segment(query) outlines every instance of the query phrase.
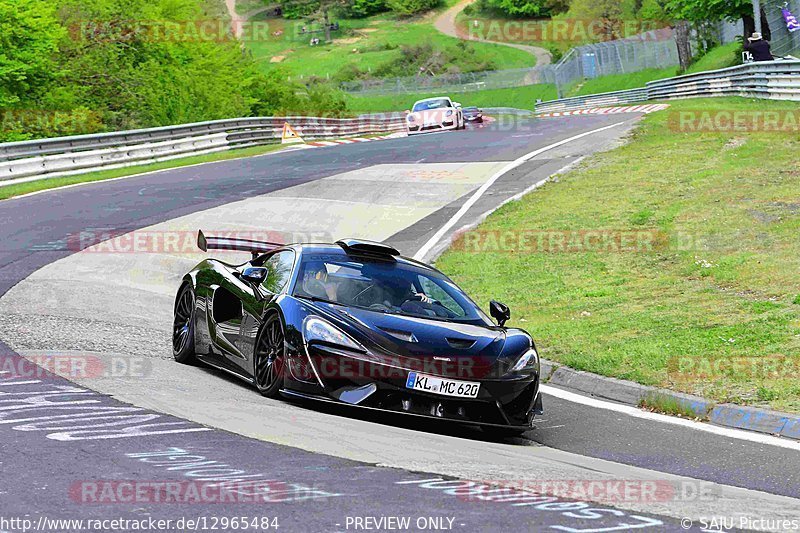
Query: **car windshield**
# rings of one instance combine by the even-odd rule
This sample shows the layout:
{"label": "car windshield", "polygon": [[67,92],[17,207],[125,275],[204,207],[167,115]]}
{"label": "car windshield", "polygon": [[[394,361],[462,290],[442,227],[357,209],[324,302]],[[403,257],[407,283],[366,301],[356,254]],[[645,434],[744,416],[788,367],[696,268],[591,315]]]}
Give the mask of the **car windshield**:
{"label": "car windshield", "polygon": [[441,99],[428,100],[416,103],[411,111],[416,112],[439,109],[452,107],[450,101],[446,98],[439,98]]}
{"label": "car windshield", "polygon": [[480,110],[476,107],[472,106],[473,107],[468,107],[464,108],[464,111],[467,112],[477,112]]}
{"label": "car windshield", "polygon": [[361,308],[382,313],[486,325],[490,325],[491,321],[455,284],[442,274],[413,265],[387,261],[373,261],[357,259],[346,255],[319,255],[311,254],[302,260],[293,296],[311,298],[350,307]]}

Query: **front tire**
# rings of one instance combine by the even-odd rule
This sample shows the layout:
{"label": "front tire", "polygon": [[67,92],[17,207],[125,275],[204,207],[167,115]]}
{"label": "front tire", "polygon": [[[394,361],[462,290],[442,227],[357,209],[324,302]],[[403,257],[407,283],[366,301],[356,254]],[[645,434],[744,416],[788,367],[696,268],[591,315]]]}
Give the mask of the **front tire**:
{"label": "front tire", "polygon": [[190,284],[184,284],[181,288],[176,299],[174,311],[173,332],[172,343],[173,341],[173,357],[178,363],[191,364],[195,362],[195,296],[193,288]]}
{"label": "front tire", "polygon": [[257,339],[254,357],[254,382],[259,392],[264,396],[270,398],[277,397],[283,381],[286,356],[284,330],[281,318],[276,314],[272,314],[263,325]]}
{"label": "front tire", "polygon": [[483,426],[481,428],[484,433],[493,438],[498,439],[520,438],[528,431],[529,431],[533,428],[497,427],[491,427]]}

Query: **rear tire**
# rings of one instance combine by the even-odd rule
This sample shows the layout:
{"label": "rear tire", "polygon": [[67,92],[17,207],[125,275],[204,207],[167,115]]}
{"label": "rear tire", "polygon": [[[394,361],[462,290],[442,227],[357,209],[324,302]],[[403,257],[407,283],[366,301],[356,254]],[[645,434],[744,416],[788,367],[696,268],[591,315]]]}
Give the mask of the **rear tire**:
{"label": "rear tire", "polygon": [[194,291],[191,285],[187,283],[183,285],[179,291],[174,310],[173,335],[173,357],[177,362],[185,364],[192,364],[196,361],[195,356],[195,298]]}
{"label": "rear tire", "polygon": [[272,314],[263,325],[258,335],[254,352],[254,382],[259,392],[264,396],[270,398],[276,398],[283,382],[286,356],[284,330],[281,318],[278,314]]}

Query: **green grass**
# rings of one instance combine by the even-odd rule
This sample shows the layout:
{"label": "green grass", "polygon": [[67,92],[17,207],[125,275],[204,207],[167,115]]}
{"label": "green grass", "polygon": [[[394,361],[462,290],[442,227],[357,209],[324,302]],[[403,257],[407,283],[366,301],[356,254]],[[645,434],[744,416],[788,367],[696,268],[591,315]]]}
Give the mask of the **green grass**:
{"label": "green grass", "polygon": [[741,44],[736,42],[714,48],[690,66],[686,73],[689,74],[711,70],[716,70],[737,65],[741,63],[741,58],[740,54]]}
{"label": "green grass", "polygon": [[[534,334],[543,357],[574,368],[704,396],[716,401],[765,406],[800,413],[800,382],[796,379],[800,358],[800,239],[800,173],[796,160],[800,145],[797,133],[682,133],[670,128],[670,117],[677,111],[796,111],[795,103],[712,98],[671,102],[671,110],[647,116],[627,145],[589,159],[577,169],[516,202],[504,206],[479,227],[482,231],[568,231],[573,238],[588,230],[657,232],[656,246],[628,252],[544,249],[529,251],[510,245],[503,251],[484,245],[478,251],[455,247],[437,263],[481,303],[494,298],[511,305],[513,325],[524,327]],[[697,365],[678,365],[679,360]],[[778,361],[778,371],[769,370]]]}
{"label": "green grass", "polygon": [[696,413],[688,404],[668,395],[660,394],[650,394],[640,400],[639,407],[654,412],[690,419],[704,421],[708,419],[708,413]]}
{"label": "green grass", "polygon": [[358,97],[347,95],[348,110],[354,113],[379,112],[400,111],[409,109],[416,100],[446,94],[466,107],[473,105],[481,107],[513,107],[523,109],[532,109],[537,99],[551,100],[556,98],[555,85],[534,85],[517,88],[498,89],[461,93],[448,93],[444,91],[424,93],[378,96]]}
{"label": "green grass", "polygon": [[637,72],[624,74],[610,75],[600,77],[588,80],[584,83],[575,87],[567,93],[567,96],[579,96],[603,93],[644,87],[647,82],[659,79],[676,76],[678,72],[678,67],[672,67],[664,69],[649,69]]}
{"label": "green grass", "polygon": [[260,155],[281,149],[283,145],[265,145],[196,156],[154,163],[116,169],[106,170],[71,176],[44,179],[11,185],[0,186],[0,200],[4,200],[12,197],[30,193],[69,185],[99,181],[166,169],[177,168],[189,165]]}
{"label": "green grass", "polygon": [[[318,46],[309,46],[310,36],[295,37],[294,26],[299,22],[279,19],[268,19],[270,26],[270,39],[255,39],[247,43],[248,48],[265,71],[280,64],[292,77],[333,77],[341,70],[354,65],[363,70],[374,70],[401,57],[402,53],[400,46],[428,43],[438,49],[454,46],[463,41],[439,33],[432,25],[433,16],[406,20],[399,20],[385,14],[365,19],[339,20],[341,31],[334,34],[334,42]],[[474,51],[473,61],[491,63],[496,70],[530,67],[535,65],[535,58],[529,53],[495,44],[467,42],[467,49]],[[284,57],[279,63],[270,63],[271,59],[280,56]],[[272,32],[281,30],[285,33],[280,36],[273,36]],[[324,34],[314,34],[320,38]]]}
{"label": "green grass", "polygon": [[246,15],[254,11],[254,10],[264,8],[270,5],[266,0],[237,0],[235,6],[237,13],[241,15]]}

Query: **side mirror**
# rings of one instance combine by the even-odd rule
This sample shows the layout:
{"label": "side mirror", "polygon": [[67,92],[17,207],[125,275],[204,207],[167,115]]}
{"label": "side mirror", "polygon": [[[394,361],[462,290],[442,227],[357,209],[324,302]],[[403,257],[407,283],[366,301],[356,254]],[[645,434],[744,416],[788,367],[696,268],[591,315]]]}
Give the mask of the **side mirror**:
{"label": "side mirror", "polygon": [[268,269],[261,267],[248,267],[243,270],[239,277],[242,280],[256,285],[260,285],[267,277]]}
{"label": "side mirror", "polygon": [[510,319],[511,313],[509,307],[499,302],[492,300],[490,303],[490,313],[493,318],[497,321],[500,327],[504,327],[505,323]]}
{"label": "side mirror", "polygon": [[403,112],[407,115],[411,114],[411,111],[410,110],[406,110]]}
{"label": "side mirror", "polygon": [[457,108],[461,108],[461,103],[456,102],[452,102],[454,107]]}

